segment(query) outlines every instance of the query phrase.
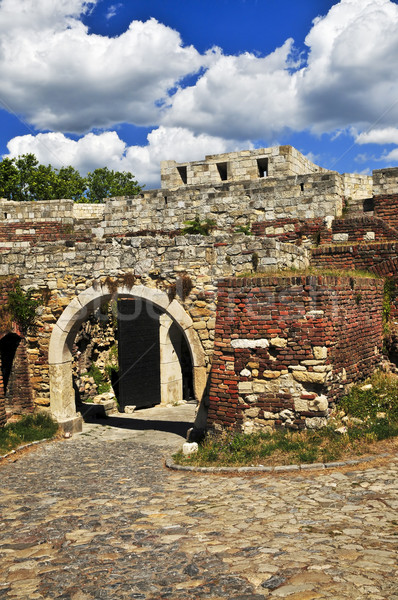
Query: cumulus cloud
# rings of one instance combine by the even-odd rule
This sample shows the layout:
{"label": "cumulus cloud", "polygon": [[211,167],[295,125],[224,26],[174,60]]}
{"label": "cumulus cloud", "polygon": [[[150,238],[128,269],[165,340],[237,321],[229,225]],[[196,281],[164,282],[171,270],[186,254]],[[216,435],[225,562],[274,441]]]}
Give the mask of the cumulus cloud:
{"label": "cumulus cloud", "polygon": [[[147,182],[156,181],[159,157],[191,160],[212,152],[220,152],[248,144],[248,139],[272,142],[286,130],[297,131],[309,130],[317,134],[339,130],[356,132],[358,144],[382,139],[379,143],[395,143],[398,117],[398,5],[390,0],[341,0],[324,16],[316,18],[306,38],[308,52],[299,62],[292,38],[266,57],[247,53],[235,56],[226,55],[217,47],[202,55],[193,47],[184,45],[178,32],[152,19],[145,22],[133,21],[124,33],[114,38],[90,33],[80,17],[101,0],[0,0],[0,60],[1,100],[38,129],[86,134],[93,128],[109,129],[123,122],[154,127],[146,146],[126,147],[116,134],[86,135],[76,143],[64,137],[37,137],[37,142],[28,135],[11,141],[10,149],[22,144],[26,151],[39,151],[45,141],[67,163],[73,163],[80,168],[93,168],[105,162],[113,168],[124,164]],[[196,78],[191,85],[186,85],[186,76],[195,74]],[[106,156],[98,163],[94,164],[95,156]]]}
{"label": "cumulus cloud", "polygon": [[356,143],[361,144],[367,144],[371,143],[376,144],[398,144],[398,128],[394,127],[386,127],[388,128],[375,129],[361,133],[356,138]]}
{"label": "cumulus cloud", "polygon": [[[100,166],[106,166],[117,171],[131,171],[139,182],[150,188],[160,186],[160,161],[173,159],[179,162],[202,159],[206,154],[227,152],[242,149],[241,143],[203,134],[197,136],[188,130],[181,128],[167,128],[162,126],[148,134],[146,146],[128,146],[114,131],[97,134],[90,133],[75,141],[60,133],[50,133],[14,137],[8,144],[9,157],[16,157],[22,154],[34,153],[41,164],[51,164],[56,168],[66,165],[72,165],[83,174]],[[248,148],[252,147],[247,139],[243,147]]]}
{"label": "cumulus cloud", "polygon": [[386,155],[381,158],[382,161],[388,164],[395,165],[393,164],[398,162],[398,148],[396,148],[394,149]]}
{"label": "cumulus cloud", "polygon": [[323,132],[354,125],[362,129],[377,122],[381,124],[396,123],[398,115],[398,104],[394,104],[398,95],[398,64],[396,58],[398,54],[398,6],[389,0],[344,0],[333,6],[325,17],[316,19],[306,39],[309,49],[308,64],[301,70],[297,83],[297,89],[307,122],[316,132]]}
{"label": "cumulus cloud", "polygon": [[249,53],[236,56],[226,56],[219,52],[209,52],[210,65],[194,86],[178,90],[172,100],[171,106],[162,119],[167,125],[178,125],[191,128],[197,132],[206,132],[215,135],[228,136],[232,133],[233,137],[242,139],[248,136],[252,138],[271,137],[285,128],[297,124],[298,107],[294,81],[287,68],[291,63],[291,53],[293,40],[289,39],[285,44],[267,57],[261,58]]}
{"label": "cumulus cloud", "polygon": [[262,59],[250,54],[238,56],[225,56],[220,53],[194,86],[178,91],[163,121],[170,125],[190,126],[197,132],[209,131],[214,135],[225,135],[227,131],[235,137],[246,136],[266,139],[288,128],[295,130],[309,129],[316,133],[329,132],[355,125],[360,131],[376,121],[381,124],[396,123],[398,116],[398,103],[394,104],[398,94],[398,6],[389,0],[342,0],[334,5],[326,16],[317,18],[305,40],[309,50],[305,64],[295,65],[292,59],[293,41],[289,40],[272,54]]}
{"label": "cumulus cloud", "polygon": [[38,128],[81,133],[95,127],[108,128],[118,122],[129,122],[140,125],[156,123],[160,105],[168,95],[168,91],[182,78],[198,70],[203,64],[203,59],[192,46],[184,47],[179,33],[153,19],[143,22],[133,21],[126,32],[115,38],[91,34],[78,17],[93,4],[78,0],[62,0],[56,3],[51,0],[35,0],[33,8],[33,0],[3,0],[0,4],[0,62],[1,98],[15,112],[24,115],[27,120]]}

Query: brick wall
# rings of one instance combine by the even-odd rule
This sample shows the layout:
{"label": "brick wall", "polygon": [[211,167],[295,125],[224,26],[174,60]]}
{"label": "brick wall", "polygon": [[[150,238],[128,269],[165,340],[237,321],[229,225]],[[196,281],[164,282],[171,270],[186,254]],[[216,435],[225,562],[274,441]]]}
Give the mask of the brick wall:
{"label": "brick wall", "polygon": [[[5,424],[6,414],[18,414],[33,411],[32,389],[30,378],[30,370],[26,342],[22,337],[17,325],[12,320],[5,307],[8,297],[8,292],[13,289],[18,278],[18,276],[0,277],[0,307],[2,308],[0,326],[0,426]],[[3,381],[5,376],[8,381]]]}
{"label": "brick wall", "polygon": [[317,242],[320,235],[324,227],[323,218],[311,219],[302,219],[284,218],[267,221],[261,221],[257,222],[252,225],[252,230],[255,235],[275,238],[282,242],[293,243],[301,243],[304,238],[310,238],[312,242]]}
{"label": "brick wall", "polygon": [[383,282],[379,280],[308,276],[304,277],[282,277],[255,279],[226,279],[219,282],[213,363],[210,384],[209,426],[217,428],[232,427],[246,432],[266,425],[298,428],[317,426],[324,423],[330,403],[339,399],[349,384],[370,374],[379,360],[382,341],[382,323],[381,314]]}
{"label": "brick wall", "polygon": [[35,245],[41,242],[50,242],[60,240],[82,240],[91,238],[91,231],[88,236],[80,232],[77,237],[73,230],[73,226],[69,224],[64,224],[60,222],[51,221],[45,222],[23,221],[15,223],[4,223],[0,224],[0,243],[3,247],[16,242],[27,242],[31,245]]}
{"label": "brick wall", "polygon": [[344,242],[371,243],[375,241],[380,242],[398,240],[398,230],[392,227],[380,218],[365,216],[342,219],[335,219],[332,224],[332,229],[322,229],[320,243]]}
{"label": "brick wall", "polygon": [[312,249],[311,254],[312,254],[311,263],[314,267],[327,268],[356,270],[368,270],[389,260],[398,258],[398,242],[386,242],[382,243],[357,245],[345,245],[322,246]]}
{"label": "brick wall", "polygon": [[33,412],[34,407],[30,377],[28,356],[27,351],[26,340],[21,339],[15,353],[11,371],[5,396],[5,403],[6,411],[12,414],[23,414],[29,412]]}
{"label": "brick wall", "polygon": [[374,197],[374,215],[379,218],[384,220],[388,224],[393,227],[398,229],[398,194],[390,194],[386,195],[379,195]]}

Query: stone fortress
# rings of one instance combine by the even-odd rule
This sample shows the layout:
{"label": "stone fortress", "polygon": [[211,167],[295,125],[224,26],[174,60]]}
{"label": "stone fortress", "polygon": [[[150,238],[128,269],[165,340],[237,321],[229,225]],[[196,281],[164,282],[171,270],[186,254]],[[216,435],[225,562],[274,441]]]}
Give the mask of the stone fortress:
{"label": "stone fortress", "polygon": [[[329,409],[353,383],[369,375],[382,358],[382,311],[384,278],[394,281],[398,273],[398,168],[377,170],[370,176],[341,174],[318,167],[289,145],[205,157],[203,161],[179,164],[168,160],[161,164],[161,189],[144,191],[137,196],[107,199],[102,205],[76,204],[69,200],[18,203],[0,199],[0,267],[2,306],[18,280],[24,289],[35,288],[42,294],[36,330],[24,336],[16,323],[2,320],[0,335],[0,425],[13,413],[29,412],[38,407],[49,409],[65,430],[78,431],[82,423],[74,382],[79,365],[76,342],[88,321],[106,305],[118,303],[118,321],[120,380],[127,382],[119,400],[121,406],[139,405],[146,388],[151,390],[153,404],[180,401],[188,384],[198,404],[196,428],[252,430],[263,426],[319,427],[326,423]],[[210,235],[186,234],[186,221],[214,222]],[[365,270],[373,275],[357,277],[353,270]],[[397,312],[393,302],[391,316]]]}

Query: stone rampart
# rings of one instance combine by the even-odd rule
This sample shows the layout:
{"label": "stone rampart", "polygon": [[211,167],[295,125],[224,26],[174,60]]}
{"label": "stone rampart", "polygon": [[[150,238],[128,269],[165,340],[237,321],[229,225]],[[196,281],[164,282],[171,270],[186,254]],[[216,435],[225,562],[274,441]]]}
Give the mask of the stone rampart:
{"label": "stone rampart", "polygon": [[202,220],[207,217],[216,221],[217,229],[233,231],[236,226],[249,225],[258,221],[266,221],[284,218],[311,219],[319,217],[342,215],[343,199],[343,187],[341,177],[336,173],[294,176],[281,180],[270,178],[253,181],[227,183],[211,186],[190,186],[170,192],[163,190],[146,191],[134,198],[118,198],[107,202],[102,226],[104,235],[113,235],[122,233],[146,231],[174,231],[183,228],[186,221],[192,220],[197,216]]}
{"label": "stone rampart", "polygon": [[0,256],[0,273],[4,276],[17,275],[23,287],[36,287],[50,294],[49,304],[40,309],[38,333],[31,340],[28,352],[31,359],[34,395],[37,399],[49,396],[48,369],[48,347],[52,328],[64,308],[81,292],[88,288],[93,282],[110,277],[116,278],[126,273],[132,273],[142,285],[167,292],[173,284],[177,284],[182,274],[186,274],[192,279],[193,289],[182,305],[193,321],[193,327],[197,332],[210,366],[213,347],[216,283],[220,277],[253,271],[255,260],[258,269],[264,272],[287,268],[305,268],[309,263],[307,250],[272,240],[260,239],[242,234],[213,236],[139,237],[112,239],[99,239],[83,242],[60,241],[51,243],[36,243],[22,247],[4,248]]}
{"label": "stone rampart", "polygon": [[[38,328],[19,349],[27,354],[27,372],[35,404],[48,405],[51,379],[56,400],[54,413],[74,423],[76,415],[73,403],[71,355],[75,323],[79,326],[99,302],[126,295],[138,303],[147,301],[166,313],[162,336],[167,340],[167,324],[174,323],[184,331],[196,361],[193,367],[196,390],[206,388],[203,371],[212,372],[212,399],[210,419],[215,426],[236,426],[248,430],[266,423],[299,427],[323,424],[329,404],[339,398],[347,386],[361,376],[365,377],[377,362],[380,343],[382,280],[276,278],[256,280],[236,278],[258,271],[264,275],[287,269],[304,269],[310,265],[328,269],[364,269],[398,280],[398,169],[375,170],[374,177],[329,172],[311,163],[292,147],[281,147],[206,157],[204,162],[178,164],[171,160],[162,165],[162,189],[145,191],[134,197],[111,198],[99,205],[75,204],[70,200],[19,203],[0,199],[0,277],[18,278],[23,288],[39,288],[46,300],[38,311]],[[212,219],[216,225],[210,236],[182,234],[187,221]],[[5,394],[0,395],[0,425],[4,420]],[[188,296],[181,292],[186,277],[192,287]],[[162,362],[162,385],[171,389]],[[254,236],[235,232],[240,227],[253,230]],[[22,372],[18,374],[18,354],[13,371],[23,380]],[[134,281],[133,292],[125,286],[126,281]],[[53,347],[49,366],[50,337]],[[163,352],[171,351],[166,340]]]}
{"label": "stone rampart", "polygon": [[227,279],[219,282],[213,363],[211,377],[208,423],[215,428],[232,427],[246,432],[266,426],[285,426],[293,428],[316,428],[326,423],[329,406],[344,394],[350,384],[369,375],[381,357],[382,335],[382,322],[381,313],[383,282],[379,280],[309,276],[305,277],[276,277],[256,279]]}
{"label": "stone rampart", "polygon": [[214,185],[224,181],[233,181],[254,180],[265,177],[282,178],[293,175],[299,175],[328,171],[313,163],[291,146],[275,146],[275,147],[205,156],[203,161],[180,163],[171,160],[161,162],[161,188],[176,189],[186,185]]}

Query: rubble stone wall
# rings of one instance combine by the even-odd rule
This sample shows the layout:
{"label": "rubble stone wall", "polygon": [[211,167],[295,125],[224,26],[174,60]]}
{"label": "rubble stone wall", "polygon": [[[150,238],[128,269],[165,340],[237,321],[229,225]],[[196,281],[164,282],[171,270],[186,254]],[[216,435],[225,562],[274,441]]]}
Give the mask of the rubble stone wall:
{"label": "rubble stone wall", "polygon": [[[49,302],[38,310],[38,326],[36,334],[28,336],[28,347],[33,395],[36,404],[43,405],[49,396],[48,348],[52,329],[62,312],[75,296],[89,287],[94,282],[108,277],[117,278],[126,273],[133,273],[140,284],[168,292],[175,285],[177,299],[192,319],[205,353],[209,369],[213,347],[216,300],[216,283],[219,278],[245,272],[252,272],[254,256],[258,262],[257,268],[265,272],[286,268],[304,268],[309,265],[308,252],[304,249],[272,240],[260,239],[242,234],[213,236],[141,237],[101,239],[75,243],[64,241],[28,244],[22,247],[3,248],[0,258],[0,273],[6,276],[12,273],[18,277],[22,286],[46,290]],[[180,282],[184,273],[192,279],[193,289],[183,302],[181,297]]]}

